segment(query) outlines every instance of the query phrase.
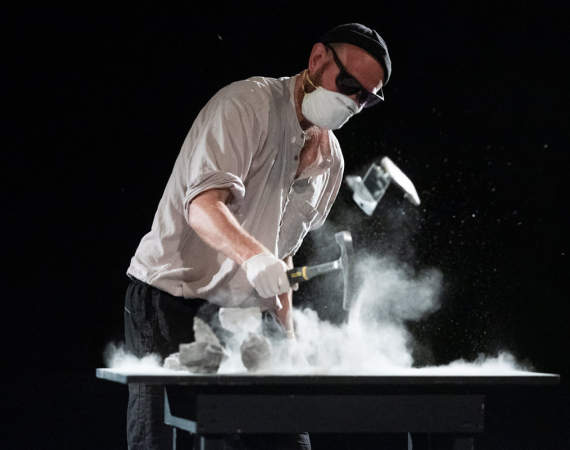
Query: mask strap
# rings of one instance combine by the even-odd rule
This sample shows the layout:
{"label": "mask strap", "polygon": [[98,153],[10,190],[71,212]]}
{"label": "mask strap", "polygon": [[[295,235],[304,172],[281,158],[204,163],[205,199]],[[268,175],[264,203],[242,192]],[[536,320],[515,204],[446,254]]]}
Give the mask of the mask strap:
{"label": "mask strap", "polygon": [[[305,69],[305,77],[314,88],[317,89],[317,85],[316,87],[314,83],[313,83],[309,77],[308,73],[308,69]],[[303,90],[306,95],[306,92],[303,85]]]}

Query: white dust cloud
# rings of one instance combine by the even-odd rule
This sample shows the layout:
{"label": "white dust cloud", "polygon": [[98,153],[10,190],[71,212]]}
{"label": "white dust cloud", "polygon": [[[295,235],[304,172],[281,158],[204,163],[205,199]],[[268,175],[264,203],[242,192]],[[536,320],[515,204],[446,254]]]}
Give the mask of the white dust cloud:
{"label": "white dust cloud", "polygon": [[417,320],[438,309],[442,278],[441,273],[435,270],[429,270],[415,275],[408,267],[383,259],[369,257],[360,259],[355,272],[364,274],[361,279],[361,288],[348,316],[348,321],[341,325],[334,325],[328,322],[320,321],[315,311],[308,309],[294,312],[299,344],[311,366],[320,371],[330,373],[388,374],[411,368],[414,362],[411,351],[412,336],[405,326],[406,321]]}
{"label": "white dust cloud", "polygon": [[422,375],[513,375],[529,375],[528,369],[516,361],[513,355],[507,352],[501,352],[495,357],[491,357],[481,354],[474,362],[469,362],[462,359],[453,362],[446,366],[434,367],[427,367],[414,370],[413,374]]}
{"label": "white dust cloud", "polygon": [[141,374],[162,374],[168,369],[164,369],[161,365],[160,357],[155,354],[150,354],[140,359],[124,350],[124,345],[111,343],[107,347],[104,354],[104,359],[107,367],[124,373]]}
{"label": "white dust cloud", "polygon": [[[294,311],[297,342],[272,342],[272,361],[262,373],[283,374],[349,374],[372,375],[502,375],[530,374],[509,353],[503,352],[495,356],[480,355],[477,360],[470,362],[461,359],[444,366],[415,368],[412,353],[413,337],[406,326],[407,322],[420,320],[438,309],[443,277],[439,270],[431,269],[417,273],[408,266],[393,260],[359,256],[356,270],[361,276],[359,281],[360,289],[346,321],[338,325],[320,319],[316,311],[308,308]],[[261,314],[258,309],[222,309],[220,313],[220,322],[225,329],[233,333],[232,338],[226,340],[224,350],[227,355],[217,372],[222,374],[245,373],[246,369],[241,360],[240,346],[249,333],[260,333]],[[133,373],[181,373],[161,368],[159,356],[151,355],[140,360],[124,352],[122,347],[111,346],[107,352],[107,364],[110,368]]]}

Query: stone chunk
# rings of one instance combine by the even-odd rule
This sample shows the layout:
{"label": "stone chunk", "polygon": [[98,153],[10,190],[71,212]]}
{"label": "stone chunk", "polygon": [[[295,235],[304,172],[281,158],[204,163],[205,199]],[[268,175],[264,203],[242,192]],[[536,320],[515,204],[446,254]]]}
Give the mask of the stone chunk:
{"label": "stone chunk", "polygon": [[189,370],[195,373],[217,373],[221,363],[226,356],[219,340],[209,326],[204,321],[195,316],[193,327],[195,338],[195,342],[187,344],[180,344],[178,358],[180,364]]}
{"label": "stone chunk", "polygon": [[243,342],[241,346],[241,358],[244,365],[248,371],[257,371],[268,366],[271,355],[271,346],[269,341],[266,337],[256,334],[250,332],[247,338]]}
{"label": "stone chunk", "polygon": [[216,373],[225,355],[221,346],[202,341],[203,342],[195,342],[188,344],[180,344],[179,349],[179,359],[180,363],[194,373]]}
{"label": "stone chunk", "polygon": [[221,344],[218,338],[212,330],[209,325],[205,323],[201,318],[195,317],[194,319],[193,326],[195,342],[205,342],[218,347],[221,347]]}
{"label": "stone chunk", "polygon": [[187,368],[181,365],[180,362],[179,357],[179,353],[174,353],[165,358],[165,360],[163,366],[164,368],[172,370],[187,370]]}

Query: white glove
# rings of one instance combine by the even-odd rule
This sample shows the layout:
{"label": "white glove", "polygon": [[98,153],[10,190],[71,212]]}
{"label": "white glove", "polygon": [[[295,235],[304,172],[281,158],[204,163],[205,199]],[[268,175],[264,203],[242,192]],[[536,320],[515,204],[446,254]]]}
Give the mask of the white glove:
{"label": "white glove", "polygon": [[253,256],[242,264],[242,268],[246,273],[248,280],[262,298],[267,298],[281,294],[286,292],[291,288],[286,273],[288,269],[286,264],[271,254],[262,253]]}

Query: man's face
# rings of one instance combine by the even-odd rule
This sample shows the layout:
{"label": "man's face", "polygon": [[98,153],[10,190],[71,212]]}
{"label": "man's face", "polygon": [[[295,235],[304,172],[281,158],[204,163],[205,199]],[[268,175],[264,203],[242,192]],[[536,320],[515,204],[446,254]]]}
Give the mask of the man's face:
{"label": "man's face", "polygon": [[[384,72],[379,62],[363,49],[350,44],[333,44],[336,53],[340,62],[344,67],[360,84],[363,88],[372,93],[376,93],[382,88],[383,84]],[[322,44],[316,44],[311,55],[309,63],[309,69],[313,83],[317,86],[321,86],[326,89],[331,91],[340,92],[336,83],[336,79],[341,69],[334,60],[333,52]],[[357,93],[348,96],[358,103],[360,95]]]}

